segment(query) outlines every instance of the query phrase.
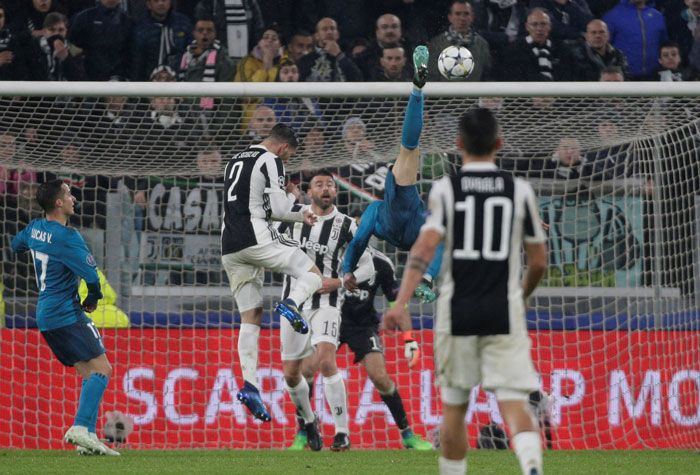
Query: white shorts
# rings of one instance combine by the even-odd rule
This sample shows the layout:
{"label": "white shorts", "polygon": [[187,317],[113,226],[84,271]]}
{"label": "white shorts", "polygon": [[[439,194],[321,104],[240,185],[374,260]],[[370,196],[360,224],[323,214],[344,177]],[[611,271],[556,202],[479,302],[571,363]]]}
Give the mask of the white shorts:
{"label": "white shorts", "polygon": [[443,333],[435,333],[434,346],[434,353],[437,383],[441,386],[442,401],[447,404],[460,405],[468,402],[471,389],[481,383],[484,390],[495,392],[497,397],[508,394],[502,399],[512,399],[513,394],[526,394],[539,388],[539,381],[530,355],[531,343],[528,333],[486,336],[454,336]]}
{"label": "white shorts", "polygon": [[308,255],[297,246],[291,243],[284,243],[278,240],[272,240],[246,248],[238,252],[227,254],[222,256],[223,267],[227,274],[239,313],[263,306],[263,300],[262,291],[265,268],[297,278],[310,270],[315,264]]}
{"label": "white shorts", "polygon": [[334,307],[322,307],[320,308],[303,313],[308,322],[310,331],[304,335],[294,331],[289,322],[284,318],[280,319],[281,323],[280,340],[281,338],[281,357],[282,361],[293,361],[300,360],[313,353],[314,347],[323,341],[338,346],[341,318],[340,310]]}

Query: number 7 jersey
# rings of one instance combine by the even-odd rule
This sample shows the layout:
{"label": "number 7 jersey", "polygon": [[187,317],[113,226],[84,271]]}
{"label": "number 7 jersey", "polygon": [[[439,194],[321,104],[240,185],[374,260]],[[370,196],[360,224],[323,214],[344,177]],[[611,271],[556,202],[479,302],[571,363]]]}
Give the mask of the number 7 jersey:
{"label": "number 7 jersey", "polygon": [[440,294],[437,309],[436,331],[458,336],[510,334],[525,331],[524,307],[521,284],[521,255],[523,243],[542,243],[546,238],[541,224],[534,192],[528,182],[501,171],[493,163],[479,162],[466,165],[457,173],[434,182],[429,197],[429,216],[421,230],[432,229],[442,234],[445,245],[439,284]]}
{"label": "number 7 jersey", "polygon": [[57,222],[44,219],[35,219],[14,238],[11,245],[14,252],[31,252],[33,259],[39,293],[36,315],[39,330],[44,331],[62,327],[74,323],[80,319],[86,318],[80,304],[78,288],[81,277],[89,284],[100,284],[96,268],[96,263],[80,233],[74,228],[63,225]]}

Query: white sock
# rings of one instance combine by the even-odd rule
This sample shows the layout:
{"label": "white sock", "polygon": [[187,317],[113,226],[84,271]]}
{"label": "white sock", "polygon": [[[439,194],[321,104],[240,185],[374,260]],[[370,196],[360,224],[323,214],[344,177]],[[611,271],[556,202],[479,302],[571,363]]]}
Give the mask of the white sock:
{"label": "white sock", "polygon": [[322,280],[320,276],[312,272],[306,272],[297,279],[289,295],[289,297],[298,305],[300,305],[313,295],[316,291],[320,289],[322,285]]}
{"label": "white sock", "polygon": [[295,387],[286,386],[287,391],[289,394],[292,401],[304,420],[306,424],[313,422],[315,416],[312,409],[309,397],[309,385],[305,378],[302,377],[300,383]]}
{"label": "white sock", "polygon": [[448,459],[441,456],[439,458],[439,475],[463,475],[466,473],[467,467],[466,459],[456,460]]}
{"label": "white sock", "polygon": [[517,457],[524,475],[529,475],[531,468],[536,468],[540,475],[543,473],[542,468],[542,449],[540,436],[539,432],[531,431],[521,432],[512,437],[511,442],[512,446]]}
{"label": "white sock", "polygon": [[243,378],[259,389],[257,378],[258,350],[258,340],[261,328],[257,325],[245,323],[241,323],[240,328],[238,342],[238,350]]}
{"label": "white sock", "polygon": [[344,382],[340,373],[336,373],[335,375],[323,378],[324,386],[324,392],[326,400],[331,410],[335,426],[335,432],[349,434],[346,391]]}

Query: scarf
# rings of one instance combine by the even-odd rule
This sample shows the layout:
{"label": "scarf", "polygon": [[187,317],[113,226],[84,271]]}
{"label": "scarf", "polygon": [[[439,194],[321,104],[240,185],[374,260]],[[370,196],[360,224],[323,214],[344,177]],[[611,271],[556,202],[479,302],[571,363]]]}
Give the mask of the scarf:
{"label": "scarf", "polygon": [[[248,43],[249,38],[248,15],[244,4],[245,0],[223,0],[226,27],[227,49],[230,57],[239,59],[247,55],[250,49]],[[214,2],[214,15],[216,11],[216,2]]]}
{"label": "scarf", "polygon": [[[185,53],[182,57],[180,67],[179,80],[183,82],[185,75],[185,71],[199,62],[201,57],[206,55],[205,61],[205,65],[202,82],[216,82],[215,70],[218,51],[220,50],[220,44],[218,40],[214,40],[211,48],[205,51],[200,55],[196,57],[193,52],[196,45],[195,41],[188,47]],[[214,99],[211,97],[202,97],[200,100],[200,108],[210,110],[214,108]]]}
{"label": "scarf", "polygon": [[46,37],[41,37],[39,44],[42,51],[46,58],[48,69],[48,75],[47,79],[53,81],[60,81],[64,80],[62,72],[62,68],[60,68],[60,64],[55,58],[53,48],[49,45]]}
{"label": "scarf", "polygon": [[161,36],[160,41],[158,61],[157,65],[159,66],[168,64],[168,59],[174,46],[174,42],[172,29],[170,26],[163,23],[156,23],[161,29]]}
{"label": "scarf", "polygon": [[679,71],[674,71],[669,69],[665,69],[658,72],[659,76],[659,81],[669,81],[674,82],[683,81],[682,73]]}
{"label": "scarf", "polygon": [[550,80],[553,80],[553,76],[552,71],[553,71],[551,49],[552,45],[551,41],[547,39],[544,46],[542,46],[535,44],[533,39],[529,34],[525,39],[532,53],[537,60],[539,72],[540,74]]}
{"label": "scarf", "polygon": [[681,18],[686,21],[688,29],[692,32],[696,31],[695,30],[697,25],[698,17],[692,13],[691,9],[685,9],[681,14]]}
{"label": "scarf", "polygon": [[455,46],[462,46],[467,47],[473,44],[474,40],[474,31],[470,29],[468,33],[464,34],[454,31],[451,25],[445,33],[445,36],[449,44]]}

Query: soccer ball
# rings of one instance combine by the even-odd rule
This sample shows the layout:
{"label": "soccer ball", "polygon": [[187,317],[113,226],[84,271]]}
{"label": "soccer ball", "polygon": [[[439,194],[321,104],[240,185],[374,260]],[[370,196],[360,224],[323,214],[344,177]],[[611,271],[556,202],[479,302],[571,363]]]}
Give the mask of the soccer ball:
{"label": "soccer ball", "polygon": [[440,53],[438,60],[438,68],[443,77],[449,80],[462,80],[468,77],[474,69],[474,60],[472,54],[467,48],[455,46],[449,46]]}

